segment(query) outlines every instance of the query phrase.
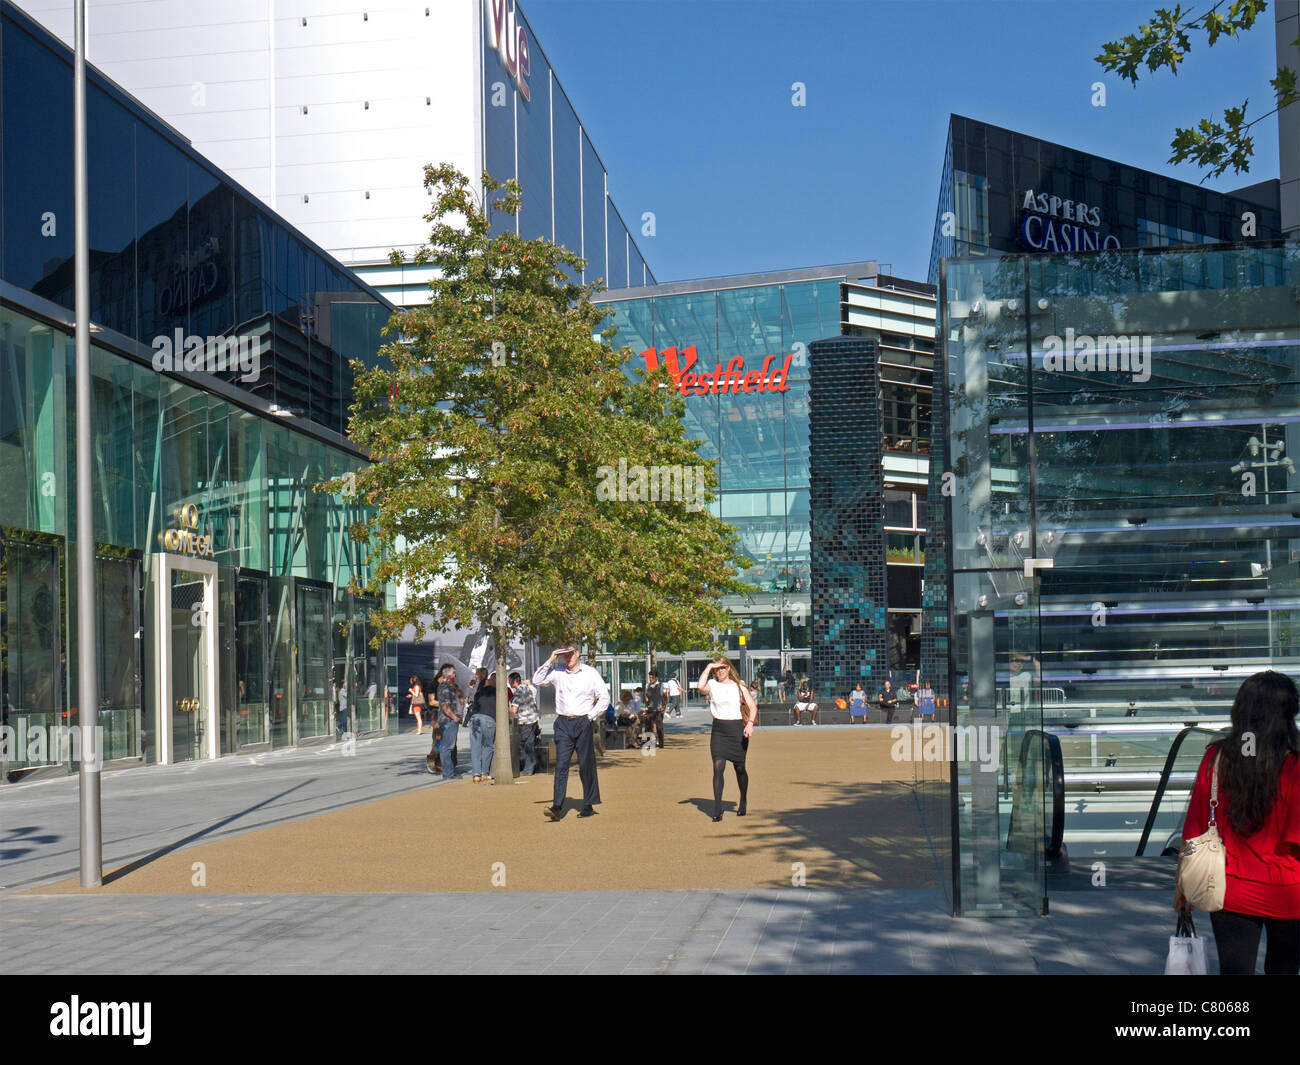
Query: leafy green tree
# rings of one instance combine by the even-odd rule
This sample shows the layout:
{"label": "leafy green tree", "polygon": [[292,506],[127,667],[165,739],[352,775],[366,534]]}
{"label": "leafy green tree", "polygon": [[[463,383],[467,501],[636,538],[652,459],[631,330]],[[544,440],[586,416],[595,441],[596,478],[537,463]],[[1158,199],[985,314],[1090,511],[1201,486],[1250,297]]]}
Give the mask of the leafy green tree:
{"label": "leafy green tree", "polygon": [[[1096,60],[1108,72],[1116,73],[1136,85],[1143,64],[1151,73],[1166,67],[1175,75],[1192,45],[1192,33],[1204,33],[1209,47],[1222,37],[1235,38],[1254,27],[1257,17],[1267,9],[1267,0],[1234,0],[1224,8],[1226,0],[1220,0],[1195,17],[1179,4],[1171,9],[1158,9],[1151,21],[1140,26],[1138,32],[1104,45]],[[1236,174],[1248,169],[1255,148],[1251,129],[1283,108],[1294,105],[1298,98],[1296,72],[1282,65],[1270,81],[1272,109],[1247,121],[1248,99],[1239,106],[1225,108],[1222,119],[1204,118],[1194,127],[1177,127],[1171,143],[1171,163],[1190,161],[1208,170],[1206,177],[1216,177],[1231,167]]]}
{"label": "leafy green tree", "polygon": [[[376,618],[378,636],[392,638],[409,624],[421,638],[429,615],[436,626],[489,621],[502,670],[509,637],[518,636],[555,644],[572,637],[621,641],[651,634],[685,645],[705,646],[727,617],[717,600],[739,586],[734,533],[706,509],[717,475],[683,433],[681,401],[671,395],[665,372],[631,381],[621,369],[632,353],[603,343],[605,310],[590,302],[597,286],[577,284],[583,261],[549,240],[522,240],[509,224],[496,234],[464,175],[446,165],[426,168],[425,183],[433,197],[431,242],[412,261],[435,267],[428,305],[396,311],[387,328],[386,362],[373,369],[356,362],[356,396],[348,435],[373,458],[356,479],[356,489],[373,509],[370,519],[352,531],[376,549],[375,583],[403,582],[406,601]],[[699,467],[705,473],[699,496],[647,501],[620,489],[620,459],[628,467]],[[505,676],[497,686],[498,782],[512,781]],[[522,202],[519,186],[482,178],[488,196],[503,192],[491,207],[511,220]]]}

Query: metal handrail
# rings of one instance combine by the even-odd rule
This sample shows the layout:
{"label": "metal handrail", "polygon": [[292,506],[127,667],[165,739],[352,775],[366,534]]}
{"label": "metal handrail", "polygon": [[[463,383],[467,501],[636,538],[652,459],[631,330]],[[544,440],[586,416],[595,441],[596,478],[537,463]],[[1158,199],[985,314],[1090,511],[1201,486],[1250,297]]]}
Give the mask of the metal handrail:
{"label": "metal handrail", "polygon": [[[1028,729],[1023,736],[1018,760],[1019,770],[1018,779],[1023,789],[1030,738],[1037,737],[1045,742],[1051,774],[1052,808],[1050,829],[1044,841],[1046,859],[1052,861],[1060,857],[1062,847],[1065,815],[1065,786],[1062,751],[1058,737],[1051,733],[1037,729]],[[1009,849],[1015,833],[1020,790],[1018,788],[1008,822],[1007,844]]]}
{"label": "metal handrail", "polygon": [[1212,736],[1221,737],[1226,733],[1227,727],[1217,730],[1208,729],[1201,726],[1190,726],[1180,731],[1172,744],[1159,780],[1143,831],[1136,852],[1136,856],[1143,856],[1147,844],[1164,794],[1168,784],[1177,755],[1184,740],[1190,733],[1197,732]]}

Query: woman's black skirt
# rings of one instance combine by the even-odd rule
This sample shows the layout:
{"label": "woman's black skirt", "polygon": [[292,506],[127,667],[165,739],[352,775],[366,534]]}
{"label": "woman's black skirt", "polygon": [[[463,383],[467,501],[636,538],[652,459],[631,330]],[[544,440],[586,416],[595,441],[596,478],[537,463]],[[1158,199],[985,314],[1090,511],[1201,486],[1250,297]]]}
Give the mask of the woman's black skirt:
{"label": "woman's black skirt", "polygon": [[743,721],[738,719],[734,720],[724,720],[714,718],[711,739],[711,757],[715,760],[723,760],[741,764],[745,762],[749,739],[743,735]]}

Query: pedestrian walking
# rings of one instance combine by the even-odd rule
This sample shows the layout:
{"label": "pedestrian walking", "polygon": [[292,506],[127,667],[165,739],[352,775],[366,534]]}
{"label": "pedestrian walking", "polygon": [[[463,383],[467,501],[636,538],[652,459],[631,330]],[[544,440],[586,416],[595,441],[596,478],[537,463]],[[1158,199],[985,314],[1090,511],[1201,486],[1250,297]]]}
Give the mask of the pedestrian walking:
{"label": "pedestrian walking", "polygon": [[710,749],[713,764],[714,822],[722,821],[721,802],[726,764],[729,760],[734,766],[740,793],[736,816],[745,816],[747,812],[747,793],[749,781],[745,763],[749,742],[757,716],[757,705],[748,689],[740,681],[738,673],[724,654],[704,668],[698,683],[698,690],[707,697],[713,721]]}
{"label": "pedestrian walking", "polygon": [[460,690],[456,684],[456,669],[450,665],[445,665],[437,688],[438,720],[441,741],[439,745],[442,772],[444,780],[454,780],[456,767],[456,745],[463,707]]}
{"label": "pedestrian walking", "polygon": [[416,736],[422,735],[423,730],[423,713],[425,708],[426,696],[420,678],[413,674],[410,678],[410,684],[407,695],[410,702],[410,709],[416,721],[417,727]]}
{"label": "pedestrian walking", "polygon": [[477,783],[491,780],[491,766],[494,755],[496,728],[496,690],[497,674],[485,677],[476,687],[470,717],[471,757],[473,781]]}
{"label": "pedestrian walking", "polygon": [[[1300,693],[1291,678],[1274,671],[1264,671],[1245,679],[1233,700],[1229,735],[1208,746],[1198,772],[1183,829],[1183,848],[1214,825],[1221,837],[1224,858],[1223,908],[1210,914],[1222,975],[1254,975],[1261,933],[1267,934],[1264,968],[1267,975],[1300,975],[1300,733],[1296,721],[1300,708]],[[1180,886],[1175,888],[1174,910],[1190,909]]]}
{"label": "pedestrian walking", "polygon": [[555,689],[557,715],[554,726],[556,757],[553,804],[543,812],[550,821],[559,820],[566,797],[569,760],[576,751],[579,763],[579,773],[583,788],[583,808],[578,817],[594,815],[593,805],[600,802],[592,731],[610,703],[610,690],[598,671],[581,661],[579,645],[576,641],[564,648],[554,651],[532,678],[536,687],[551,686]]}
{"label": "pedestrian walking", "polygon": [[666,694],[663,686],[659,681],[657,671],[650,671],[648,678],[648,683],[645,688],[645,706],[644,715],[646,732],[654,731],[657,746],[662,748],[664,744],[664,723]]}
{"label": "pedestrian walking", "polygon": [[674,715],[679,719],[682,715],[682,687],[677,677],[673,676],[663,683],[664,693],[667,704],[673,711]]}
{"label": "pedestrian walking", "polygon": [[522,679],[520,674],[514,673],[509,677],[513,693],[513,710],[519,731],[523,775],[534,776],[536,760],[536,743],[541,731],[537,707],[536,692],[530,681]]}

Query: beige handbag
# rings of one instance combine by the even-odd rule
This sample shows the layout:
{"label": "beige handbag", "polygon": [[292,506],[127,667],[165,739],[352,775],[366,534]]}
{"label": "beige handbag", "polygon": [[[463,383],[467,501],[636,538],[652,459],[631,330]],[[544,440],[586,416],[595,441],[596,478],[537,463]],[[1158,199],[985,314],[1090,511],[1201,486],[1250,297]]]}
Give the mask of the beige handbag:
{"label": "beige handbag", "polygon": [[1207,912],[1223,910],[1226,884],[1226,852],[1217,828],[1216,811],[1218,804],[1218,776],[1219,756],[1216,752],[1212,775],[1209,821],[1206,832],[1192,839],[1183,841],[1177,873],[1177,887],[1190,905]]}

